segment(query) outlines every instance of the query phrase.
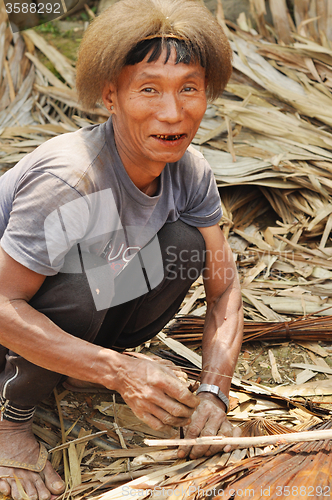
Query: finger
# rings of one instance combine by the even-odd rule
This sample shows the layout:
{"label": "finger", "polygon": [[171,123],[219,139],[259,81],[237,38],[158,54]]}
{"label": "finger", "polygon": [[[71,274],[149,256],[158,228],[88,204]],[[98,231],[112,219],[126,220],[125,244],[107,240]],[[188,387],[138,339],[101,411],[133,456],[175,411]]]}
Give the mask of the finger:
{"label": "finger", "polygon": [[176,376],[173,384],[165,384],[165,393],[172,398],[176,400],[181,403],[188,408],[195,409],[200,403],[200,398],[189,391],[185,384],[183,384]]}
{"label": "finger", "polygon": [[190,421],[193,410],[184,406],[164,395],[162,399],[159,395],[159,399],[155,394],[152,400],[141,400],[137,402],[135,407],[137,412],[152,414],[166,425],[179,426],[187,425]]}
{"label": "finger", "polygon": [[211,445],[207,453],[207,456],[211,456],[215,454],[223,452],[225,453],[229,453],[232,449],[233,448],[229,445]]}
{"label": "finger", "polygon": [[163,424],[160,420],[153,415],[152,415],[148,413],[143,413],[139,415],[137,413],[136,416],[150,427],[155,430],[159,431],[163,431],[169,434],[172,434],[173,430],[171,426]]}
{"label": "finger", "polygon": [[[232,426],[232,433],[233,437],[238,437],[242,436],[242,430],[240,427],[236,426]],[[224,449],[225,452],[229,452],[232,451],[238,447],[236,446],[227,445]]]}
{"label": "finger", "polygon": [[[143,405],[147,407],[151,404],[153,404],[165,410],[169,414],[173,416],[187,419],[191,418],[194,408],[185,405],[178,401],[183,391],[188,391],[184,384],[179,382],[180,390],[177,398],[175,397],[173,398],[168,395],[165,387],[164,391],[158,387],[153,387],[147,388],[144,395],[145,397],[136,402],[137,406]],[[152,410],[148,412],[153,413]]]}
{"label": "finger", "polygon": [[[208,419],[202,430],[200,434],[201,437],[208,436],[216,436],[219,428],[220,422],[218,417],[213,416]],[[205,455],[211,455],[210,449],[211,445],[196,445],[191,448],[190,454],[190,458],[193,459],[201,457]]]}
{"label": "finger", "polygon": [[173,371],[178,378],[183,379],[186,381],[187,381],[188,377],[186,373],[179,369],[173,369]]}
{"label": "finger", "polygon": [[[204,427],[207,420],[206,414],[202,416],[199,416],[194,419],[193,420],[186,430],[185,435],[185,439],[195,439],[201,435],[201,431]],[[183,445],[179,447],[178,454],[178,458],[184,458],[191,455],[192,446]]]}
{"label": "finger", "polygon": [[162,358],[158,356],[154,355],[152,355],[151,358],[156,361],[159,362],[164,365],[172,368],[176,366],[172,361],[165,359]]}
{"label": "finger", "polygon": [[190,417],[177,417],[170,414],[166,411],[159,407],[155,405],[151,408],[151,413],[164,423],[166,425],[170,425],[176,427],[183,427],[189,425],[191,421]]}
{"label": "finger", "polygon": [[242,435],[242,429],[238,426],[233,426],[233,436],[236,437],[241,437]]}
{"label": "finger", "polygon": [[[188,377],[187,373],[182,370],[182,369],[171,362],[169,364],[167,361],[164,364],[164,362],[162,363],[164,367],[171,369],[173,374],[180,379],[184,379],[185,383],[187,381]],[[161,360],[164,361],[165,361],[165,360]]]}
{"label": "finger", "polygon": [[[242,431],[240,427],[234,426],[228,421],[226,420],[221,427],[217,435],[224,436],[230,436],[239,437],[242,435]],[[236,446],[226,445],[227,446],[216,445],[212,445],[209,450],[209,454],[214,454],[222,452],[228,453],[236,448]],[[225,425],[228,424],[228,426]]]}
{"label": "finger", "polygon": [[164,366],[165,366],[171,369],[177,374],[179,373],[181,377],[186,378],[187,378],[187,374],[183,371],[181,367],[177,366],[175,363],[170,360],[165,359],[161,358],[160,357],[155,355],[150,355],[152,356],[148,356],[148,358],[158,362]]}
{"label": "finger", "polygon": [[188,377],[186,373],[181,369],[182,368],[177,366],[172,362],[167,361],[169,360],[162,360],[162,362],[160,363],[162,366],[171,370],[172,375],[175,375],[179,378],[184,378],[187,380]]}
{"label": "finger", "polygon": [[148,355],[141,353],[135,353],[131,352],[125,354],[129,354],[137,358],[142,359],[153,361],[155,361],[165,366],[172,368],[176,366],[172,361],[165,359],[161,358],[161,357],[154,354],[148,354]]}

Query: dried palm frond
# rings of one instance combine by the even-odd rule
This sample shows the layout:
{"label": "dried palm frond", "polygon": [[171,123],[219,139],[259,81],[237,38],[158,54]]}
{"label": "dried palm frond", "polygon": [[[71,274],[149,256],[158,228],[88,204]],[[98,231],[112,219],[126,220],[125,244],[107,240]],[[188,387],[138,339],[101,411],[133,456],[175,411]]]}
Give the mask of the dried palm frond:
{"label": "dried palm frond", "polygon": [[[323,498],[325,493],[330,491],[331,485],[330,473],[332,462],[332,444],[330,440],[308,443],[299,443],[260,457],[246,460],[241,466],[235,467],[232,471],[233,476],[241,473],[242,477],[231,482],[224,491],[223,496],[218,495],[214,498],[240,499],[240,490],[252,490],[254,494],[251,498],[258,500],[265,496],[272,498],[279,496],[286,496],[292,500],[298,499],[301,493],[306,497]],[[316,427],[316,429],[331,429],[331,420]],[[230,472],[220,478],[224,482],[230,477]]]}
{"label": "dried palm frond", "polygon": [[290,433],[291,429],[277,422],[275,422],[271,419],[267,419],[262,417],[256,417],[245,422],[240,425],[242,432],[242,436],[249,436],[247,437],[270,435],[281,434],[285,434]]}
{"label": "dried palm frond", "polygon": [[[258,340],[277,342],[288,340],[297,341],[314,341],[323,340],[330,341],[332,337],[332,316],[318,317],[310,316],[308,317],[301,317],[292,321],[282,322],[244,322],[244,335],[243,342]],[[200,346],[202,338],[205,318],[190,315],[176,318],[176,322],[167,328],[167,332],[168,336],[191,346]]]}

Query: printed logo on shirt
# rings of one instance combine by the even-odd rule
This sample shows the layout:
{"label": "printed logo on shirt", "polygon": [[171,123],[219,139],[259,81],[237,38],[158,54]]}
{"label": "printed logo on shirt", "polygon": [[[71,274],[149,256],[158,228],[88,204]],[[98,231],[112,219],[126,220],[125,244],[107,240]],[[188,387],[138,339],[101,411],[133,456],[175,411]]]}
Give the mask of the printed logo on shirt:
{"label": "printed logo on shirt", "polygon": [[134,254],[141,250],[141,246],[127,246],[125,241],[123,241],[117,244],[115,242],[112,238],[108,243],[101,256],[107,261],[112,269],[117,272],[119,271],[133,258]]}

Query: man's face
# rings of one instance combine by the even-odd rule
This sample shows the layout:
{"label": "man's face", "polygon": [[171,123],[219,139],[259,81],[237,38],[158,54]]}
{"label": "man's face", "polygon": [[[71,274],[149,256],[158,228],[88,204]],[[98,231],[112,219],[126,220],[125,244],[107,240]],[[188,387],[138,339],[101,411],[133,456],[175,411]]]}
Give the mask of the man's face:
{"label": "man's face", "polygon": [[103,93],[105,105],[109,108],[113,105],[113,120],[116,142],[121,157],[125,156],[133,163],[137,165],[148,164],[152,174],[154,166],[163,168],[167,162],[175,162],[181,158],[195,135],[206,109],[206,92],[205,70],[197,63],[187,65],[183,63],[175,64],[176,56],[174,48],[168,61],[165,65],[165,50],[157,61],[148,63],[149,54],[142,62],[135,65],[124,67],[120,75],[116,88],[108,84]]}

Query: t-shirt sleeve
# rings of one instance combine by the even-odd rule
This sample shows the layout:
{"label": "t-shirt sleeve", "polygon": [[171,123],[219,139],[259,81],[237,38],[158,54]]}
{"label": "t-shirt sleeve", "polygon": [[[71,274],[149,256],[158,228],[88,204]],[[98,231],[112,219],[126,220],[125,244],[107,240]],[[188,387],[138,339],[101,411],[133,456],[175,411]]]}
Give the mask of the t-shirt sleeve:
{"label": "t-shirt sleeve", "polygon": [[5,252],[18,262],[34,272],[47,276],[56,275],[63,266],[65,256],[73,244],[68,239],[61,214],[61,208],[67,204],[78,200],[85,205],[83,198],[76,190],[61,179],[48,172],[29,171],[19,182],[15,194],[8,224],[0,241],[1,246]]}
{"label": "t-shirt sleeve", "polygon": [[180,214],[180,219],[189,225],[197,227],[208,227],[217,224],[222,216],[222,211],[220,197],[213,172],[209,164],[199,152],[192,153],[190,149],[186,154],[189,157],[186,159],[187,165],[185,182],[187,187],[187,202]]}

